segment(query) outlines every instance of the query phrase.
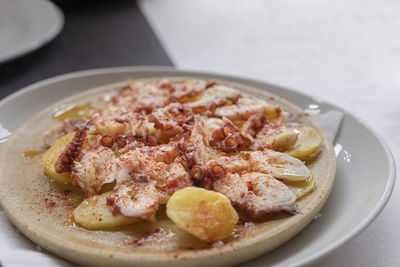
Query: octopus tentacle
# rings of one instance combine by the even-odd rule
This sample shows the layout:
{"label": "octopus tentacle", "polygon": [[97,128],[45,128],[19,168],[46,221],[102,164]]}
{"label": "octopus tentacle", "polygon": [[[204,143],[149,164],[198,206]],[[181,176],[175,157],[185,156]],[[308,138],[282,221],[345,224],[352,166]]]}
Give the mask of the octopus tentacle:
{"label": "octopus tentacle", "polygon": [[64,150],[60,155],[57,160],[55,164],[55,168],[57,173],[68,172],[66,171],[71,171],[71,167],[73,162],[79,155],[81,151],[84,140],[85,140],[87,129],[86,127],[81,127],[76,130],[76,133],[74,137]]}

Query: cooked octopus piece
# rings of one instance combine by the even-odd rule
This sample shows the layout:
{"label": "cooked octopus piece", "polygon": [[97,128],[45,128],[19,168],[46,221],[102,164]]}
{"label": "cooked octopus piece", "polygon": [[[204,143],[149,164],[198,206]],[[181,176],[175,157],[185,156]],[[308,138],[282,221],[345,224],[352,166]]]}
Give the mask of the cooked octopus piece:
{"label": "cooked octopus piece", "polygon": [[169,136],[184,132],[182,125],[192,120],[193,118],[193,114],[192,110],[188,107],[186,107],[182,104],[178,103],[171,103],[165,107],[154,110],[149,116],[149,121],[155,123],[155,128],[159,129],[165,134]]}
{"label": "cooked octopus piece", "polygon": [[253,98],[249,98],[243,97],[238,100],[234,105],[229,105],[218,107],[215,111],[215,115],[219,117],[224,117],[230,119],[231,121],[235,121],[246,120],[250,118],[250,116],[259,113],[263,114],[267,120],[274,120],[280,117],[282,114],[280,107],[262,100],[257,99]]}
{"label": "cooked octopus piece", "polygon": [[241,155],[236,155],[234,156],[224,156],[217,159],[208,161],[205,165],[206,169],[208,172],[212,172],[212,167],[218,165],[222,167],[227,173],[236,173],[244,171],[250,171],[250,165],[247,160],[240,156]]}
{"label": "cooked octopus piece", "polygon": [[136,183],[132,181],[130,182],[126,182],[118,185],[114,193],[107,198],[107,202],[111,207],[112,212],[114,215],[120,213],[125,216],[135,218],[141,219],[149,221],[155,221],[155,216],[159,206],[159,196],[158,192],[152,183]]}
{"label": "cooked octopus piece", "polygon": [[262,151],[247,152],[241,152],[241,156],[246,159],[252,172],[258,172],[262,173],[267,174],[281,180],[296,181],[303,181],[307,179],[310,175],[310,171],[303,162],[286,154],[270,150],[266,150]]}
{"label": "cooked octopus piece", "polygon": [[270,122],[263,127],[260,132],[258,132],[254,141],[250,146],[250,150],[261,150],[268,149],[278,151],[284,151],[290,149],[297,142],[298,134],[295,129],[289,128],[283,123]]}
{"label": "cooked octopus piece", "polygon": [[172,102],[176,102],[176,100],[171,97],[168,89],[164,88],[161,88],[161,84],[162,83],[158,82],[148,83],[143,83],[139,90],[134,91],[137,95],[137,99],[134,104],[134,109],[139,112],[144,111],[148,113],[152,112],[154,109],[166,106],[167,105]]}
{"label": "cooked octopus piece", "polygon": [[186,145],[185,152],[185,156],[189,162],[188,161],[189,165],[203,165],[210,160],[217,158],[223,155],[222,152],[211,147],[207,139],[207,135],[204,123],[204,119],[200,118],[201,117],[196,117],[193,129]]}
{"label": "cooked octopus piece", "polygon": [[232,156],[222,156],[213,160],[208,161],[204,166],[208,174],[211,170],[211,166],[218,165],[224,169],[226,173],[232,173],[255,172],[266,174],[273,177],[281,180],[298,181],[305,181],[311,174],[308,168],[304,164],[303,162],[284,153],[277,152],[270,150],[263,151],[242,151],[240,154]]}
{"label": "cooked octopus piece", "polygon": [[116,156],[110,148],[102,146],[96,146],[82,153],[79,161],[74,161],[72,168],[71,182],[74,186],[78,186],[81,190],[85,197],[88,197],[99,193],[101,190],[104,184],[113,182],[117,177],[119,169]]}
{"label": "cooked octopus piece", "polygon": [[118,91],[104,94],[102,97],[100,97],[98,105],[99,105],[103,108],[114,105],[114,106],[118,106],[122,107],[123,106],[127,107],[132,105],[137,99],[138,94],[137,93],[139,90],[137,83],[134,82],[130,79],[129,78],[126,84],[127,85],[122,86]]}
{"label": "cooked octopus piece", "polygon": [[223,127],[228,123],[223,120],[219,118],[209,118],[204,120],[203,121],[203,125],[204,131],[207,136],[206,137],[207,141],[209,142],[213,140],[218,141],[216,140],[221,140],[225,138],[225,135],[223,131]]}
{"label": "cooked octopus piece", "polygon": [[119,164],[121,168],[119,174],[119,181],[128,181],[132,179],[139,179],[139,177],[148,177],[149,180],[154,182],[156,187],[168,195],[168,196],[174,193],[178,189],[193,185],[186,167],[186,160],[180,156],[179,150],[175,147],[167,145],[160,145],[152,147],[145,147],[133,149],[123,154],[119,158]]}
{"label": "cooked octopus piece", "polygon": [[292,191],[285,185],[281,182],[270,176],[260,173],[250,172],[242,175],[236,174],[228,174],[218,180],[214,183],[214,190],[226,195],[233,203],[238,205],[238,207],[246,211],[250,216],[255,218],[275,212],[284,211],[291,213],[294,213],[298,210],[295,204],[296,197]]}
{"label": "cooked octopus piece", "polygon": [[237,101],[241,95],[239,91],[230,87],[219,85],[214,85],[206,90],[201,94],[197,100],[193,102],[185,103],[185,105],[193,109],[194,113],[201,113],[207,111],[212,111],[216,108],[225,105],[229,101],[233,103]]}
{"label": "cooked octopus piece", "polygon": [[165,83],[165,80],[159,80],[155,81],[147,81],[135,82],[129,81],[127,85],[122,88],[116,93],[112,94],[108,94],[103,97],[103,101],[107,107],[111,104],[115,106],[124,107],[128,108],[137,112],[143,112],[150,113],[153,109],[165,106],[172,102],[176,102],[171,96],[168,89],[161,86]]}
{"label": "cooked octopus piece", "polygon": [[177,99],[181,103],[190,101],[206,89],[211,86],[215,84],[214,83],[203,80],[194,80],[186,81],[182,82],[182,81],[173,82],[166,80],[162,80],[160,83],[160,87],[168,89],[170,92],[172,97]]}
{"label": "cooked octopus piece", "polygon": [[159,183],[156,187],[171,196],[175,191],[187,187],[192,186],[192,181],[186,167],[186,160],[182,157],[177,157],[172,164],[169,165],[167,175],[163,180],[163,184]]}
{"label": "cooked octopus piece", "polygon": [[245,144],[245,139],[241,134],[240,129],[235,126],[232,122],[226,119],[210,118],[203,121],[204,131],[206,134],[206,139],[208,143],[212,148],[220,150],[224,152],[234,152],[240,148],[241,146]]}
{"label": "cooked octopus piece", "polygon": [[250,141],[254,141],[254,137],[255,138],[257,133],[263,128],[266,123],[266,119],[262,113],[257,113],[250,116],[247,121],[245,121],[241,127],[241,133],[242,133],[244,137],[248,138]]}
{"label": "cooked octopus piece", "polygon": [[57,173],[61,173],[71,171],[71,167],[73,163],[73,162],[79,155],[86,137],[86,133],[87,131],[86,126],[82,128],[77,130],[75,133],[74,137],[72,139],[65,148],[64,150],[59,156],[55,164],[55,169]]}
{"label": "cooked octopus piece", "polygon": [[89,127],[88,134],[94,134],[109,135],[115,138],[120,135],[142,137],[147,137],[154,128],[154,124],[150,122],[145,114],[136,112],[129,110],[124,107],[109,106],[108,108],[98,112],[95,112],[89,119]]}

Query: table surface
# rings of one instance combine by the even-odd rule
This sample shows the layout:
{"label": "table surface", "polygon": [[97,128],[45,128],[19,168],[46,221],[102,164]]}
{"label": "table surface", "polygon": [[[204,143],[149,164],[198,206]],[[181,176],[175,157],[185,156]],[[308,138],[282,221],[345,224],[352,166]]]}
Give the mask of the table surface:
{"label": "table surface", "polygon": [[[195,1],[175,0],[164,1],[154,0],[138,0],[138,7],[133,0],[105,1],[64,1],[57,2],[65,13],[66,21],[65,27],[57,38],[36,52],[0,66],[0,99],[17,90],[34,82],[63,73],[93,68],[134,65],[174,65],[179,68],[212,71],[249,77],[287,87],[332,102],[365,121],[383,137],[391,148],[398,166],[400,161],[400,106],[400,77],[398,73],[400,66],[400,1],[347,0],[332,1],[302,0],[297,1],[231,0],[212,1],[208,0]],[[398,266],[400,262],[399,246],[400,236],[399,220],[400,189],[397,183],[389,204],[373,223],[357,237],[319,262],[314,266]],[[0,230],[13,231],[10,225],[5,225]],[[51,260],[47,262],[51,265],[65,263]],[[20,236],[15,232],[8,242]],[[15,245],[25,246],[24,241]]]}

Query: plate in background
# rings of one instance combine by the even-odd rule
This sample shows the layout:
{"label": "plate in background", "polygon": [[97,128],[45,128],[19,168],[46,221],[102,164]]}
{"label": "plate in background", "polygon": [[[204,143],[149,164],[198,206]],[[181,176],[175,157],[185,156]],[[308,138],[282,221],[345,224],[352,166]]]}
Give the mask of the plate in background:
{"label": "plate in background", "polygon": [[15,129],[32,115],[55,102],[89,88],[123,80],[128,77],[137,78],[180,76],[217,79],[240,83],[267,90],[288,100],[305,109],[312,105],[314,109],[318,108],[322,112],[334,109],[344,112],[344,120],[336,141],[337,163],[337,177],[331,195],[321,211],[321,216],[317,218],[295,237],[282,246],[267,254],[244,264],[248,266],[279,265],[305,265],[315,261],[342,245],[362,231],[381,211],[389,198],[394,186],[395,174],[395,167],[393,158],[389,150],[382,140],[361,122],[351,115],[332,105],[297,92],[253,80],[208,73],[177,71],[171,68],[162,68],[124,67],[116,68],[92,70],[63,75],[34,84],[0,101],[0,123],[11,132]]}
{"label": "plate in background", "polygon": [[51,2],[46,0],[0,0],[0,64],[37,49],[53,39],[61,30],[64,24],[64,16],[60,9]]}

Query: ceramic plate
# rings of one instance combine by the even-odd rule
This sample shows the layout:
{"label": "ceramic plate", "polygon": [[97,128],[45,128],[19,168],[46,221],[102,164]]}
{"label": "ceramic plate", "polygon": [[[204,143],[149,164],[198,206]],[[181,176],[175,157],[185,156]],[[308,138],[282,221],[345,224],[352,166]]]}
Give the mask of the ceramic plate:
{"label": "ceramic plate", "polygon": [[53,39],[62,29],[64,22],[64,18],[62,12],[52,2],[45,0],[0,0],[0,64],[20,56],[37,49]]}
{"label": "ceramic plate", "polygon": [[[335,148],[337,156],[337,178],[331,195],[318,217],[299,234],[284,245],[269,253],[246,264],[250,266],[265,265],[300,265],[310,263],[332,251],[353,237],[368,225],[376,216],[388,200],[394,184],[394,162],[390,152],[379,138],[360,122],[346,112],[342,127],[338,136]],[[311,105],[322,112],[338,108],[326,103],[321,102],[304,95],[285,89],[259,82],[244,79],[213,74],[177,71],[166,68],[114,68],[81,72],[65,75],[34,84],[8,97],[0,102],[0,136],[5,140],[8,133],[13,131],[23,122],[33,114],[61,99],[89,88],[123,80],[128,77],[139,78],[177,76],[195,77],[225,80],[267,90],[288,100],[305,109]]]}

